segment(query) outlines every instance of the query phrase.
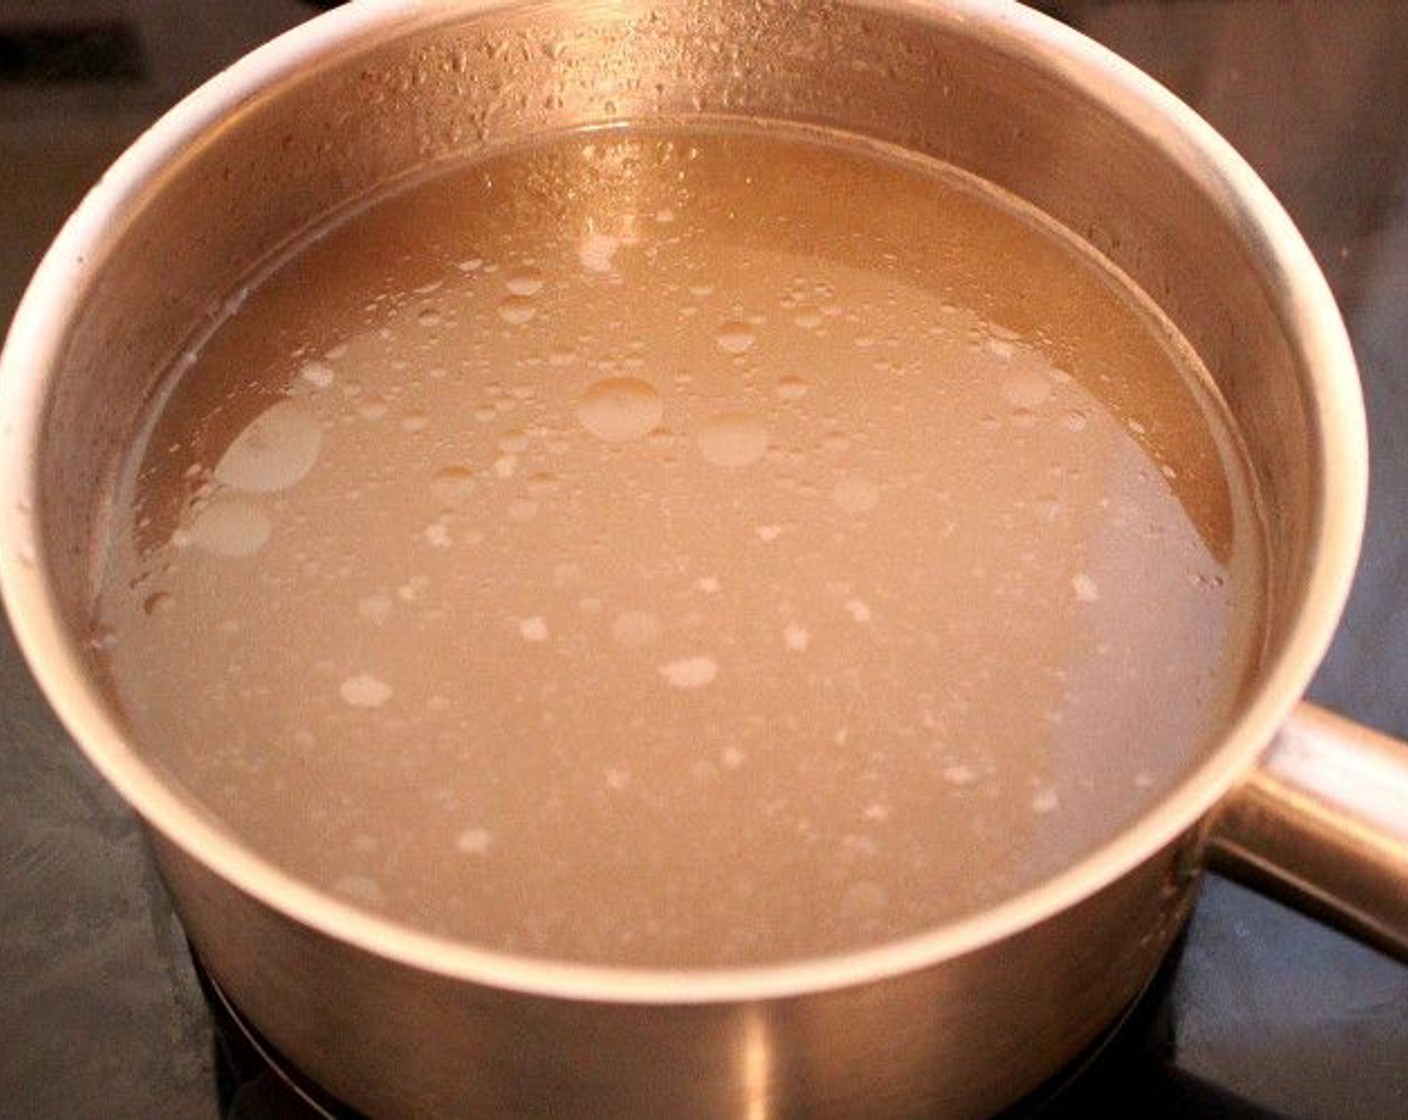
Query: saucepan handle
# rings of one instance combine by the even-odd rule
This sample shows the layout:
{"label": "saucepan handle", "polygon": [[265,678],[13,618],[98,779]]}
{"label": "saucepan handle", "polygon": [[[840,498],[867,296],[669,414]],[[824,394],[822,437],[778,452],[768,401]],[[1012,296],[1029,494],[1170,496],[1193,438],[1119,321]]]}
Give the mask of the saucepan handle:
{"label": "saucepan handle", "polygon": [[1260,761],[1258,768],[1223,801],[1210,825],[1207,853],[1208,866],[1308,913],[1396,957],[1408,961],[1408,745],[1307,703],[1300,705]]}

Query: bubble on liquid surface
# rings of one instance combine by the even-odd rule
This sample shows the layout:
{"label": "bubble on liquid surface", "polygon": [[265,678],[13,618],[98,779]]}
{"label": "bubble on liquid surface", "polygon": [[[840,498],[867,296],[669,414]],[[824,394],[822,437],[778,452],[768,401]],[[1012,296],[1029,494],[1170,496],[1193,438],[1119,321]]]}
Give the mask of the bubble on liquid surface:
{"label": "bubble on liquid surface", "polygon": [[707,686],[714,681],[718,672],[718,664],[713,657],[704,655],[679,659],[660,666],[658,671],[671,687],[682,689],[695,689]]}
{"label": "bubble on liquid surface", "polygon": [[619,614],[612,624],[612,634],[616,641],[625,647],[638,648],[653,644],[658,638],[660,631],[659,619],[652,613],[640,610],[627,610]]}
{"label": "bubble on liquid surface", "polygon": [[317,460],[322,444],[323,432],[317,418],[307,405],[297,399],[284,399],[268,408],[243,429],[226,450],[214,468],[213,475],[218,482],[237,490],[260,493],[276,492],[294,486],[310,472]]}
{"label": "bubble on liquid surface", "polygon": [[729,354],[740,355],[752,349],[756,342],[756,333],[749,324],[736,320],[729,320],[720,325],[714,337],[719,348]]}
{"label": "bubble on liquid surface", "polygon": [[173,537],[173,544],[191,546],[211,554],[232,558],[238,558],[252,555],[264,547],[272,534],[272,523],[268,514],[258,505],[236,498],[217,496],[199,510],[189,527]]}
{"label": "bubble on liquid surface", "polygon": [[868,479],[857,476],[849,476],[840,480],[832,490],[832,501],[844,512],[855,515],[867,513],[873,510],[878,504],[880,495],[879,487]]}
{"label": "bubble on liquid surface", "polygon": [[644,436],[658,425],[663,415],[663,403],[658,392],[647,381],[632,377],[603,378],[590,386],[579,401],[576,411],[578,420],[586,430],[604,441],[612,443],[624,442]]}
{"label": "bubble on liquid surface", "polygon": [[376,677],[363,672],[343,680],[339,687],[339,694],[348,705],[357,708],[378,708],[389,700],[393,691],[390,685]]}
{"label": "bubble on liquid surface", "polygon": [[697,443],[704,458],[714,465],[735,468],[749,465],[757,461],[767,448],[769,438],[767,428],[759,419],[742,413],[728,412],[715,415],[708,420],[698,434]]}

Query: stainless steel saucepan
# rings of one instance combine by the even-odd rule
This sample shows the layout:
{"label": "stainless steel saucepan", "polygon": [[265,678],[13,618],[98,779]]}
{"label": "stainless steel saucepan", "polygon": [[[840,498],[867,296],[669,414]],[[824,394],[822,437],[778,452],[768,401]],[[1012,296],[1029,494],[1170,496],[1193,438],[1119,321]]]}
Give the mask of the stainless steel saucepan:
{"label": "stainless steel saucepan", "polygon": [[[1254,174],[1202,121],[1149,79],[1075,33],[1015,5],[975,0],[423,0],[366,0],[321,17],[259,50],[185,100],[117,162],[63,230],[23,299],[0,364],[0,577],[14,628],[35,674],[79,746],[148,823],[158,862],[191,939],[222,988],[283,1053],[331,1092],[373,1117],[404,1118],[542,1113],[605,1116],[965,1116],[995,1111],[1037,1086],[1098,1036],[1143,988],[1183,924],[1202,868],[1211,863],[1262,883],[1390,951],[1408,957],[1408,750],[1298,703],[1335,629],[1357,557],[1367,488],[1364,419],[1353,356],[1327,287],[1297,231]],[[800,120],[930,153],[1006,188],[1080,233],[1147,289],[1200,352],[1240,426],[1264,496],[1271,557],[1269,651],[1216,750],[1172,791],[1097,853],[994,909],[898,943],[824,959],[736,970],[656,971],[582,966],[511,957],[417,933],[335,900],[258,857],[142,755],[101,684],[85,640],[115,472],[155,380],[196,326],[216,314],[235,281],[332,210],[416,169],[534,135],[589,123],[666,118]]]}

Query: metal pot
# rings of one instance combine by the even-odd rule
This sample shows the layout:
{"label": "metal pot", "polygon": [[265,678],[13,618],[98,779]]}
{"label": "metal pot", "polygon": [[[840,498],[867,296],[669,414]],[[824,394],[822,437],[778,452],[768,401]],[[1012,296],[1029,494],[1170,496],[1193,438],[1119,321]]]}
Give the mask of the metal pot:
{"label": "metal pot", "polygon": [[[1356,561],[1367,487],[1363,412],[1352,354],[1327,287],[1292,224],[1249,169],[1204,123],[1154,83],[1084,38],[1016,5],[965,0],[485,2],[361,2],[312,21],[255,53],[181,103],[113,167],[62,232],[25,295],[0,363],[0,474],[10,509],[0,524],[0,576],[14,627],[36,676],[82,749],[149,824],[156,856],[188,933],[214,977],[255,1025],[312,1078],[368,1115],[400,1118],[528,1113],[603,1115],[972,1115],[998,1110],[1041,1083],[1101,1033],[1146,984],[1183,924],[1207,861],[1268,884],[1381,946],[1408,958],[1408,749],[1297,704],[1335,628]],[[160,373],[197,326],[217,315],[233,282],[332,210],[426,166],[551,129],[659,116],[783,119],[841,129],[935,155],[1007,188],[1086,237],[1153,295],[1203,356],[1241,428],[1263,492],[1271,551],[1269,651],[1217,749],[1165,798],[1104,848],[1035,889],[976,916],[898,943],[826,959],[727,971],[635,971],[512,958],[404,929],[324,895],[254,855],[130,742],[86,643],[97,563],[115,472]]]}

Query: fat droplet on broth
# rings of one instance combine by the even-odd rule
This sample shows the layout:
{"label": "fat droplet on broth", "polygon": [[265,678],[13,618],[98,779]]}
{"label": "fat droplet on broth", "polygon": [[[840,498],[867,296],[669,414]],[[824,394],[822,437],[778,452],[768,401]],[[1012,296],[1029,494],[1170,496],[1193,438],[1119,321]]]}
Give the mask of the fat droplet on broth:
{"label": "fat droplet on broth", "polygon": [[375,422],[385,418],[390,410],[390,405],[386,398],[379,394],[369,394],[358,398],[356,405],[356,412],[363,419]]}
{"label": "fat droplet on broth", "polygon": [[456,839],[455,846],[462,853],[474,855],[482,855],[488,852],[492,844],[492,834],[487,830],[480,827],[471,827],[461,832]]}
{"label": "fat droplet on broth", "polygon": [[545,620],[540,616],[532,616],[522,619],[518,624],[518,629],[521,636],[525,641],[532,643],[544,643],[550,638],[550,630]]}
{"label": "fat droplet on broth", "polygon": [[339,686],[339,694],[348,705],[354,708],[379,708],[391,698],[393,691],[391,685],[370,674],[362,673],[344,679]]}
{"label": "fat droplet on broth", "polygon": [[678,659],[665,664],[659,667],[659,672],[669,685],[677,689],[690,690],[702,688],[712,683],[716,678],[719,668],[717,661],[708,654]]}
{"label": "fat droplet on broth", "polygon": [[519,297],[530,297],[536,295],[545,285],[545,276],[541,270],[531,265],[524,265],[512,269],[505,278],[505,287],[510,294]]}
{"label": "fat droplet on broth", "polygon": [[387,899],[385,891],[377,881],[369,876],[350,874],[338,878],[333,885],[334,891],[355,903],[380,909],[386,905]]}
{"label": "fat droplet on broth", "polygon": [[809,387],[804,379],[793,375],[785,375],[776,382],[776,395],[783,400],[793,401],[801,399],[807,394]]}
{"label": "fat droplet on broth", "polygon": [[766,426],[756,417],[736,412],[728,412],[712,416],[699,431],[697,442],[704,459],[717,466],[736,468],[749,465],[761,458],[768,445],[769,436]]}
{"label": "fat droplet on broth", "polygon": [[861,880],[850,885],[844,893],[841,903],[844,910],[856,917],[864,915],[871,916],[885,909],[889,903],[888,893],[880,883],[869,880]]}
{"label": "fat droplet on broth", "polygon": [[263,508],[247,500],[218,494],[198,509],[188,528],[175,532],[172,542],[179,547],[193,547],[210,554],[230,558],[242,558],[252,556],[263,548],[272,534],[272,521]]}
{"label": "fat droplet on broth", "polygon": [[720,325],[715,336],[718,347],[727,353],[733,355],[742,355],[753,348],[757,340],[756,331],[747,323],[735,320],[729,320]]}
{"label": "fat droplet on broth", "polygon": [[784,643],[787,649],[794,652],[803,652],[807,650],[811,640],[811,635],[807,628],[795,622],[787,625],[784,629]]}
{"label": "fat droplet on broth", "polygon": [[654,387],[642,379],[633,377],[611,377],[599,380],[590,386],[580,399],[576,411],[577,419],[588,432],[609,443],[625,442],[643,437],[658,425],[663,416],[663,401]]}
{"label": "fat droplet on broth", "polygon": [[511,294],[503,298],[498,305],[498,313],[505,322],[515,325],[524,325],[536,316],[538,309],[536,304],[531,297]]}
{"label": "fat droplet on broth", "polygon": [[652,613],[640,610],[627,610],[619,614],[612,624],[612,633],[615,640],[624,646],[631,648],[645,647],[654,643],[660,635],[660,624],[658,618]]}
{"label": "fat droplet on broth", "polygon": [[392,598],[384,594],[376,593],[362,597],[358,602],[358,611],[361,616],[377,625],[383,625],[390,617],[394,604]]}
{"label": "fat droplet on broth", "polygon": [[539,502],[532,498],[519,497],[511,500],[506,508],[509,519],[515,522],[523,523],[533,520],[538,514],[540,507]]}
{"label": "fat droplet on broth", "polygon": [[295,399],[286,399],[272,405],[247,425],[228,447],[214,468],[213,477],[219,482],[234,489],[257,493],[269,493],[286,489],[298,483],[310,472],[317,461],[323,438],[322,426],[307,404]]}
{"label": "fat droplet on broth", "polygon": [[624,242],[621,238],[597,231],[591,228],[583,234],[578,247],[579,264],[590,273],[610,273],[613,268],[615,255]]}
{"label": "fat droplet on broth", "polygon": [[849,598],[844,605],[846,610],[855,622],[863,624],[871,622],[872,614],[869,605],[859,598]]}
{"label": "fat droplet on broth", "polygon": [[467,467],[458,465],[451,465],[439,469],[432,478],[430,486],[432,496],[438,505],[448,510],[462,510],[469,506],[477,486],[476,476],[474,471]]}
{"label": "fat droplet on broth", "polygon": [[325,362],[314,360],[310,360],[301,367],[299,374],[301,380],[317,389],[327,388],[334,382],[336,375],[332,367]]}
{"label": "fat droplet on broth", "polygon": [[530,495],[537,498],[541,498],[561,490],[562,480],[551,472],[539,471],[531,475],[525,482]]}
{"label": "fat droplet on broth", "polygon": [[1002,394],[1009,404],[1018,409],[1034,409],[1044,403],[1051,395],[1052,385],[1049,379],[1036,370],[1018,369],[1009,373],[1003,378],[1001,388]]}
{"label": "fat droplet on broth", "polygon": [[856,515],[868,513],[875,509],[879,502],[880,496],[879,487],[869,479],[857,476],[848,476],[837,482],[832,491],[832,498],[837,507],[846,513]]}
{"label": "fat droplet on broth", "polygon": [[943,779],[954,786],[967,786],[978,780],[980,773],[977,768],[969,764],[960,762],[954,762],[943,765],[940,772]]}

